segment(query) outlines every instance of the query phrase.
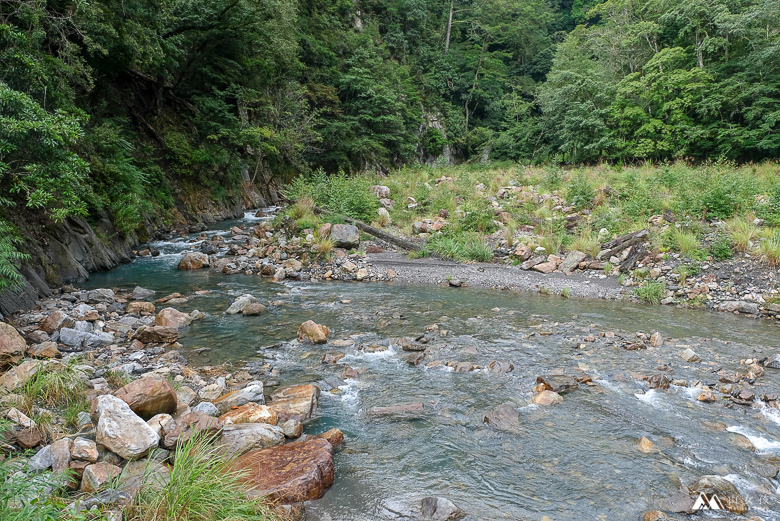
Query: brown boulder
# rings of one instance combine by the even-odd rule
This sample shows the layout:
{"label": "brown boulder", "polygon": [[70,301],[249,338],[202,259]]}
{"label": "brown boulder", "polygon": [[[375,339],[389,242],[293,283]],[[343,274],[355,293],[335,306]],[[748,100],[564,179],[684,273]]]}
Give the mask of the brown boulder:
{"label": "brown boulder", "polygon": [[322,433],[314,436],[315,439],[325,439],[334,447],[340,444],[344,441],[344,436],[342,432],[339,428],[334,428]]}
{"label": "brown boulder", "polygon": [[175,413],[177,406],[177,395],[171,384],[166,379],[156,376],[150,376],[133,381],[116,391],[115,395],[129,405],[131,410],[143,419],[147,420],[160,413],[170,414]]}
{"label": "brown boulder", "polygon": [[88,465],[84,470],[80,490],[89,494],[94,494],[110,482],[121,473],[121,469],[114,465],[104,462]]}
{"label": "brown boulder", "polygon": [[725,509],[737,514],[742,514],[748,511],[748,507],[744,499],[737,489],[731,482],[724,478],[716,475],[705,475],[700,478],[690,487],[695,493],[716,494],[721,501]]}
{"label": "brown boulder", "polygon": [[189,325],[192,320],[190,316],[173,308],[168,307],[160,311],[155,317],[155,321],[158,326],[178,328],[181,328]]}
{"label": "brown boulder", "polygon": [[310,320],[305,322],[300,326],[297,334],[300,341],[307,340],[313,343],[325,343],[329,334],[329,328],[326,326],[317,324]]}
{"label": "brown boulder", "polygon": [[545,406],[550,405],[555,405],[559,404],[563,402],[563,398],[557,393],[549,390],[544,390],[534,397],[533,402],[536,404]]}
{"label": "brown boulder", "polygon": [[30,449],[39,445],[42,441],[42,437],[39,431],[36,427],[31,427],[20,430],[17,434],[17,444],[23,448]]}
{"label": "brown boulder", "polygon": [[491,373],[508,373],[514,370],[514,366],[510,362],[502,361],[492,361],[488,366],[488,371]]}
{"label": "brown boulder", "polygon": [[178,329],[174,327],[158,326],[153,326],[151,327],[142,327],[136,332],[133,338],[143,343],[170,343],[175,342],[178,338]]}
{"label": "brown boulder", "polygon": [[264,423],[273,425],[277,425],[278,421],[278,417],[276,413],[266,405],[261,405],[251,402],[232,409],[219,417],[219,421],[225,424],[231,422],[234,424],[251,423]]}
{"label": "brown boulder", "polygon": [[0,368],[9,366],[18,362],[22,359],[26,350],[26,343],[23,337],[19,334],[15,328],[8,324],[0,321]]}
{"label": "brown boulder", "polygon": [[497,408],[488,412],[484,418],[484,422],[489,424],[499,430],[514,433],[518,433],[522,430],[522,426],[520,416],[517,410],[512,406],[508,404],[503,404]]}
{"label": "brown boulder", "polygon": [[44,342],[31,346],[28,350],[28,355],[38,358],[60,358],[61,354],[59,351],[55,342]]}
{"label": "brown boulder", "polygon": [[291,443],[275,447],[253,451],[238,458],[233,465],[235,470],[249,472],[242,480],[250,489],[249,495],[254,497],[267,496],[272,501],[288,504],[321,498],[334,481],[334,468],[331,443],[323,439],[313,439],[308,441]]}
{"label": "brown boulder", "polygon": [[241,312],[243,316],[259,316],[264,314],[267,312],[267,308],[263,305],[259,303],[255,302],[256,303],[251,303],[247,304]]}
{"label": "brown boulder", "polygon": [[155,313],[155,305],[149,302],[138,301],[134,301],[129,303],[124,311],[128,314],[139,313]]}
{"label": "brown boulder", "polygon": [[299,421],[303,421],[311,417],[317,407],[320,390],[317,386],[310,384],[304,384],[280,389],[271,395],[271,402],[269,406],[277,415],[280,422],[284,422],[290,419],[294,419]]}
{"label": "brown boulder", "polygon": [[178,265],[178,269],[183,270],[191,270],[198,269],[209,266],[209,258],[205,253],[197,252],[188,252],[183,257]]}
{"label": "brown boulder", "polygon": [[62,311],[58,310],[51,314],[40,324],[39,328],[43,331],[50,335],[57,331],[63,327],[73,327],[76,322]]}

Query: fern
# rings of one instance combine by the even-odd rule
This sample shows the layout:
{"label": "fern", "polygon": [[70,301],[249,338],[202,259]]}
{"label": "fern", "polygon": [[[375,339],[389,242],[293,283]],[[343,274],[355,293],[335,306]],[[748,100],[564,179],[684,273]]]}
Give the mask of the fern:
{"label": "fern", "polygon": [[27,259],[28,255],[17,250],[16,245],[21,242],[20,238],[16,236],[15,231],[7,222],[0,220],[0,291],[8,289],[15,289],[22,285],[24,279],[19,273],[16,267],[16,262]]}

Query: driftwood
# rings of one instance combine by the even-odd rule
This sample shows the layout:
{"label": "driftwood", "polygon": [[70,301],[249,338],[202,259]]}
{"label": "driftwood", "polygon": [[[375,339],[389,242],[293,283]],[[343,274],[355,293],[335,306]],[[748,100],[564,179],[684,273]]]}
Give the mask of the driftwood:
{"label": "driftwood", "polygon": [[643,244],[636,244],[632,246],[632,247],[625,261],[622,262],[619,267],[619,271],[622,273],[626,273],[632,270],[637,263],[641,260],[649,253]]}
{"label": "driftwood", "polygon": [[[420,250],[420,246],[412,242],[400,238],[374,227],[368,225],[360,221],[347,217],[343,217],[346,222],[355,226],[362,231],[380,239],[409,251],[416,251]],[[315,213],[327,215],[332,215],[332,213],[324,209],[315,206]]]}
{"label": "driftwood", "polygon": [[617,238],[602,245],[602,251],[597,256],[597,260],[607,260],[628,248],[641,243],[644,242],[644,239],[649,233],[647,229],[643,229]]}

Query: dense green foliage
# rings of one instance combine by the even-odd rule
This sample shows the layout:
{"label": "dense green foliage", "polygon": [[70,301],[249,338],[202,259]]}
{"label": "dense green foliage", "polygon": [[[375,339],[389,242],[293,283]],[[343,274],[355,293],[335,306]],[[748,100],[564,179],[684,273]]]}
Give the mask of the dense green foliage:
{"label": "dense green foliage", "polygon": [[[246,184],[265,186],[275,180],[322,168],[326,173],[380,171],[420,161],[432,163],[446,150],[456,161],[491,159],[531,162],[573,162],[724,158],[742,161],[776,157],[780,148],[780,6],[775,0],[460,0],[188,0],[119,2],[115,0],[6,0],[0,3],[0,213],[7,218],[42,211],[52,218],[110,216],[121,234],[133,233],[149,215],[163,215],[175,200],[198,193],[221,199],[234,195]],[[704,204],[712,215],[729,215],[740,197],[725,184]],[[14,261],[13,248],[1,243],[0,268]],[[587,185],[575,204],[587,203]]]}

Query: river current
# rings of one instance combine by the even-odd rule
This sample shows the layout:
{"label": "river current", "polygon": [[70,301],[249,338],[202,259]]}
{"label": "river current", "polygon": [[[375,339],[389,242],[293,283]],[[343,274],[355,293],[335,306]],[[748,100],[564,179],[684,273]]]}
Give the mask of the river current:
{"label": "river current", "polygon": [[[237,370],[247,362],[266,360],[281,371],[281,384],[324,382],[319,411],[306,424],[306,432],[317,433],[337,426],[346,436],[344,447],[335,454],[336,482],[323,498],[307,505],[307,519],[342,521],[397,519],[397,512],[427,496],[447,497],[469,513],[468,519],[475,520],[633,520],[705,473],[726,476],[746,498],[750,514],[768,521],[780,521],[780,484],[766,475],[764,464],[780,463],[780,412],[757,403],[752,407],[732,404],[716,392],[718,403],[699,403],[695,382],[720,387],[718,371],[746,371],[739,360],[761,358],[778,352],[779,323],[710,312],[611,301],[568,299],[531,293],[386,283],[294,282],[272,283],[260,276],[226,275],[207,270],[181,271],[175,269],[182,253],[197,245],[195,236],[152,244],[163,252],[91,277],[85,287],[150,288],[160,297],[177,291],[193,298],[177,308],[187,312],[197,309],[207,314],[182,334],[183,353],[193,365],[220,365]],[[556,373],[591,377],[595,384],[564,395],[563,404],[543,408],[532,403],[537,376]],[[389,337],[430,337],[428,358],[417,367],[406,362],[409,353],[394,346],[373,354],[358,347],[389,344]],[[521,428],[514,432],[502,432],[483,422],[486,412],[508,403],[520,412]],[[271,305],[269,313],[256,317],[223,314],[234,297],[248,293]],[[294,341],[299,324],[310,319],[331,328],[330,344],[315,346]],[[484,369],[459,374],[443,364],[426,368],[428,362],[457,360],[485,367],[494,360],[511,362],[515,369],[507,374],[493,374]],[[422,401],[427,412],[413,418],[378,418],[366,413],[372,408]],[[780,392],[780,370],[768,369],[751,389],[756,395]],[[658,374],[663,363],[670,378],[688,383],[652,391],[641,377]],[[625,346],[656,330],[667,340],[662,347],[626,351]],[[221,233],[230,241],[229,227],[258,221],[248,212],[244,219],[222,223],[208,233]],[[345,364],[365,371],[359,378],[342,381],[339,377]],[[685,363],[679,355],[688,346],[703,358],[701,363]],[[323,354],[336,351],[346,355],[337,365],[321,364]],[[636,447],[643,436],[654,442],[654,450],[645,454]]]}

